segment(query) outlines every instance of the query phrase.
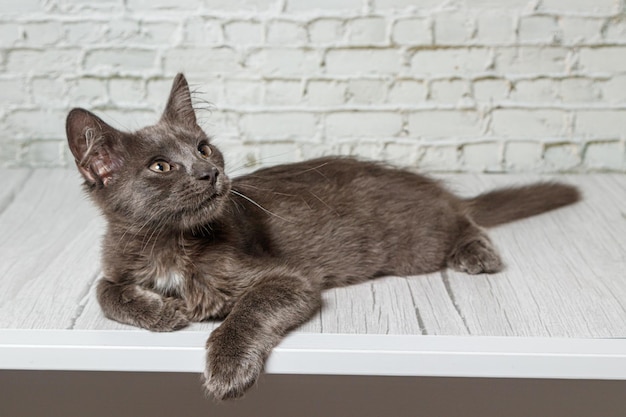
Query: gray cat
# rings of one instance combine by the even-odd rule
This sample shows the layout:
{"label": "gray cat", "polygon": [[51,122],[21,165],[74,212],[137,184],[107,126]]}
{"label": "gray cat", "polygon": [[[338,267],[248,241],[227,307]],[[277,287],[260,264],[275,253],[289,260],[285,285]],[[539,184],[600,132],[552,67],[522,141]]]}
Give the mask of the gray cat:
{"label": "gray cat", "polygon": [[437,271],[447,267],[470,274],[491,273],[501,270],[502,260],[483,229],[574,203],[580,198],[577,189],[553,182],[492,191],[467,200],[454,196],[434,180],[381,164],[340,157],[330,157],[260,170],[232,180],[225,173],[223,156],[197,124],[186,79],[181,73],[175,78],[166,108],[158,124],[130,133],[118,131],[87,110],[73,109],[68,115],[66,127],[69,145],[90,197],[99,207],[109,224],[103,242],[103,276],[98,283],[97,296],[105,316],[111,319],[155,331],[173,331],[193,322],[216,318],[225,319],[206,341],[205,389],[218,400],[240,396],[256,381],[270,352],[287,332],[308,320],[320,307],[321,290],[356,283],[384,275],[413,275]]}

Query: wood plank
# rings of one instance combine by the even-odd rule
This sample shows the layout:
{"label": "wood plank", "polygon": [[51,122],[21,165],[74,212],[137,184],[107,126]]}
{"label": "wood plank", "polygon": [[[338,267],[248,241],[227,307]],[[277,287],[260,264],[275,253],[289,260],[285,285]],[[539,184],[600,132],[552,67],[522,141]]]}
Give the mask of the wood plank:
{"label": "wood plank", "polygon": [[323,293],[323,305],[321,315],[322,333],[401,334],[422,334],[420,322],[410,289],[404,277],[383,277],[352,286],[328,290]]}
{"label": "wood plank", "polygon": [[419,315],[423,334],[428,335],[468,335],[469,331],[457,306],[455,300],[450,292],[445,274],[440,273],[409,277],[405,279]]}
{"label": "wood plank", "polygon": [[98,271],[99,245],[102,224],[95,210],[84,198],[77,174],[72,171],[60,170],[36,170],[20,188],[22,189],[0,215],[0,232],[3,236],[0,245],[0,328],[48,328],[61,329],[71,327],[79,312],[79,306]]}
{"label": "wood plank", "polygon": [[[502,273],[472,277],[452,271],[448,271],[450,285],[472,334],[486,335],[597,337],[626,337],[624,305],[626,294],[622,277],[625,261],[621,243],[612,243],[617,239],[622,243],[626,237],[626,222],[620,222],[617,206],[610,195],[617,191],[597,193],[597,181],[604,181],[604,176],[567,177],[582,187],[587,198],[580,204],[490,230],[490,235],[499,248],[508,267]],[[474,179],[482,185],[473,184],[477,188],[487,188],[507,182],[510,177],[482,176]]]}

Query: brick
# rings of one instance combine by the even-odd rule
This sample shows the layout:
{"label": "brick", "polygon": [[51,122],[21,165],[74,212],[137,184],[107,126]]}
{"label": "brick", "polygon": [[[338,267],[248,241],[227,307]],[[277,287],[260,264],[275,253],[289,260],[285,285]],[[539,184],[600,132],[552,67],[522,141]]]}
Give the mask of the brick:
{"label": "brick", "polygon": [[470,2],[468,2],[468,8],[477,9],[481,10],[484,9],[505,9],[510,10],[525,10],[535,2],[532,0],[508,0],[504,1],[500,0],[473,0]]}
{"label": "brick", "polygon": [[541,137],[552,137],[562,135],[564,127],[565,113],[559,110],[539,110],[517,109],[495,109],[492,114],[491,128],[494,134],[514,138]]}
{"label": "brick", "polygon": [[475,30],[475,23],[468,15],[460,15],[438,14],[435,19],[434,26],[434,43],[440,45],[457,45],[467,43],[472,37]]}
{"label": "brick", "polygon": [[478,15],[476,19],[477,30],[474,38],[477,43],[481,45],[496,45],[509,44],[515,41],[515,25],[513,17],[511,15],[502,13],[486,12]]}
{"label": "brick", "polygon": [[126,0],[126,5],[129,9],[137,11],[147,11],[156,9],[179,10],[183,9],[190,10],[198,10],[202,4],[194,0]]}
{"label": "brick", "polygon": [[140,32],[139,21],[130,19],[111,19],[107,24],[107,29],[105,35],[106,42],[123,42],[122,45],[124,45],[130,40],[140,37]]}
{"label": "brick", "polygon": [[471,171],[488,172],[501,171],[501,145],[496,142],[486,142],[484,143],[470,143],[466,144],[461,147],[461,164],[467,169]]}
{"label": "brick", "polygon": [[359,74],[392,74],[401,71],[401,56],[400,52],[392,49],[332,49],[328,51],[326,58],[326,72],[332,74],[349,74],[355,76]]}
{"label": "brick", "polygon": [[601,99],[601,93],[600,88],[596,86],[593,80],[582,78],[570,78],[564,79],[560,82],[560,97],[563,102],[594,102]]}
{"label": "brick", "polygon": [[29,98],[26,92],[26,85],[23,79],[21,78],[0,79],[0,90],[2,98],[0,102],[0,106],[19,104],[27,102]]}
{"label": "brick", "polygon": [[183,39],[182,43],[186,45],[200,45],[204,47],[215,45],[219,45],[223,43],[223,37],[221,20],[211,19],[191,18],[183,26]]}
{"label": "brick", "polygon": [[399,142],[396,141],[392,142],[384,143],[383,158],[378,157],[377,159],[382,159],[400,167],[410,167],[416,164],[417,148],[420,146],[415,142]]}
{"label": "brick", "polygon": [[593,169],[606,170],[623,170],[626,166],[626,152],[624,142],[618,141],[611,141],[609,142],[592,142],[587,145],[584,154],[584,162],[586,166]]}
{"label": "brick", "polygon": [[[623,17],[611,19],[606,23],[606,27],[604,37],[607,42],[616,43],[624,43],[626,40],[626,17],[621,16]],[[605,21],[597,19],[602,23]]]}
{"label": "brick", "polygon": [[252,11],[279,11],[282,6],[282,0],[211,0],[208,4],[212,12],[219,11],[233,12]]}
{"label": "brick", "polygon": [[544,163],[547,169],[551,171],[567,171],[578,167],[581,163],[581,156],[580,147],[578,144],[566,143],[555,143],[553,144],[546,144],[543,156]]}
{"label": "brick", "polygon": [[66,110],[53,110],[48,109],[44,110],[15,110],[6,116],[7,133],[19,139],[57,139],[65,137],[64,125],[62,121],[66,119]]}
{"label": "brick", "polygon": [[319,10],[328,11],[340,11],[345,12],[349,11],[356,12],[360,12],[364,5],[364,0],[318,0],[314,2],[307,0],[286,0],[286,12],[321,11]]}
{"label": "brick", "polygon": [[347,26],[347,41],[353,45],[377,45],[385,43],[387,39],[386,28],[386,19],[378,17],[358,18],[348,21]]}
{"label": "brick", "polygon": [[311,105],[338,105],[344,103],[346,95],[346,86],[343,82],[331,80],[312,80],[307,83],[306,90],[305,101]]}
{"label": "brick", "polygon": [[459,154],[460,152],[458,146],[454,145],[427,145],[422,147],[421,151],[422,155],[419,159],[419,163],[420,169],[433,172],[455,170],[459,165]]}
{"label": "brick", "polygon": [[236,111],[224,109],[219,111],[213,112],[195,110],[200,125],[206,133],[219,139],[220,143],[224,139],[233,139],[240,143],[242,134],[239,127],[240,114]]}
{"label": "brick", "polygon": [[422,111],[411,113],[408,118],[409,137],[428,137],[439,138],[462,137],[472,137],[479,136],[482,130],[480,117],[477,112],[473,111],[441,110],[442,111]]}
{"label": "brick", "polygon": [[511,89],[511,85],[510,81],[503,79],[488,78],[484,79],[480,79],[473,82],[473,92],[475,100],[482,102],[487,101],[500,101],[508,98]]}
{"label": "brick", "polygon": [[546,16],[530,16],[521,18],[519,30],[519,41],[522,43],[551,43],[555,41],[559,34],[559,28],[556,20],[554,17]]}
{"label": "brick", "polygon": [[604,82],[600,85],[602,98],[607,101],[615,103],[622,103],[626,102],[626,75],[618,75]]}
{"label": "brick", "polygon": [[397,80],[392,85],[389,90],[387,101],[390,103],[399,104],[422,104],[426,99],[428,90],[426,86],[422,81],[410,80]]}
{"label": "brick", "polygon": [[482,48],[449,48],[451,49],[421,50],[416,52],[411,61],[411,65],[412,71],[418,74],[437,75],[462,75],[466,76],[485,72],[490,64],[489,50]]}
{"label": "brick", "polygon": [[143,104],[145,97],[145,88],[143,80],[133,79],[111,79],[109,82],[109,91],[111,100],[116,103],[128,103]]}
{"label": "brick", "polygon": [[307,31],[301,24],[293,22],[281,21],[275,21],[269,23],[267,31],[267,43],[271,45],[304,45],[307,41]]}
{"label": "brick", "polygon": [[[64,80],[59,78],[45,77],[40,78],[35,78],[31,81],[32,95],[35,103],[46,105],[48,106],[53,105],[61,105],[66,102],[68,98],[67,91],[67,86]],[[73,95],[70,99],[74,100]]]}
{"label": "brick", "polygon": [[421,0],[420,2],[416,2],[413,0],[375,0],[373,3],[374,10],[380,11],[393,10],[398,10],[413,11],[427,9],[432,9],[441,6],[443,2],[440,0]]}
{"label": "brick", "polygon": [[522,141],[507,142],[504,153],[504,163],[507,170],[518,171],[531,171],[536,169],[541,165],[541,161],[543,148],[542,144],[538,142]]}
{"label": "brick", "polygon": [[224,31],[227,42],[233,45],[251,45],[262,44],[264,41],[264,26],[257,22],[245,21],[234,21],[236,22],[231,22],[224,25]]}
{"label": "brick", "polygon": [[431,82],[430,89],[430,100],[441,103],[456,103],[465,97],[469,97],[469,86],[467,82],[463,80],[455,79],[457,80],[436,80]]}
{"label": "brick", "polygon": [[557,13],[573,13],[606,14],[611,14],[619,10],[619,2],[612,0],[596,0],[592,1],[584,0],[542,0],[539,5],[539,11],[547,11]]}
{"label": "brick", "polygon": [[64,37],[64,30],[63,26],[60,22],[49,21],[45,22],[34,22],[23,25],[23,32],[24,44],[28,46],[32,46],[36,47],[53,45],[59,42]]}
{"label": "brick", "polygon": [[427,45],[432,44],[432,33],[429,21],[423,18],[410,18],[396,21],[392,28],[392,41],[401,45]]}
{"label": "brick", "polygon": [[337,112],[326,115],[326,134],[330,137],[384,137],[395,136],[400,133],[402,126],[402,118],[400,114],[393,112]]}
{"label": "brick", "polygon": [[171,88],[172,80],[168,78],[168,79],[160,79],[149,79],[146,83],[146,102],[154,107],[163,109],[166,103],[167,98]]}
{"label": "brick", "polygon": [[38,0],[21,0],[17,1],[13,1],[3,2],[2,9],[3,17],[26,13],[37,12],[41,11],[41,2]]}
{"label": "brick", "polygon": [[296,105],[301,103],[303,98],[303,82],[292,80],[274,80],[266,83],[265,90],[265,103],[272,105]]}
{"label": "brick", "polygon": [[151,50],[131,48],[123,49],[119,49],[107,48],[88,51],[85,56],[84,67],[87,72],[108,73],[120,71],[126,72],[131,71],[142,71],[154,69],[156,62],[156,52]]}
{"label": "brick", "polygon": [[[577,17],[561,17],[558,19],[559,29],[559,39],[563,44],[570,45],[585,44],[602,43],[602,28],[604,24],[604,19]],[[620,39],[624,39],[625,32]]]}
{"label": "brick", "polygon": [[313,114],[302,112],[280,112],[278,113],[249,113],[241,115],[240,124],[243,133],[249,138],[269,138],[278,140],[296,136],[299,137],[306,136],[304,137],[314,136],[316,128],[316,118]]}
{"label": "brick", "polygon": [[626,46],[617,46],[615,47],[581,48],[580,53],[580,59],[579,64],[581,68],[586,71],[597,72],[623,72],[626,67]]}
{"label": "brick", "polygon": [[343,38],[345,30],[344,23],[342,20],[338,19],[321,18],[313,21],[308,26],[308,33],[309,41],[314,44],[322,44],[335,43]]}
{"label": "brick", "polygon": [[[227,106],[248,105],[255,105],[261,103],[262,89],[262,84],[255,80],[234,80],[230,79],[223,82],[224,88],[223,101]],[[220,98],[216,96],[217,97],[210,97],[210,100],[220,100]]]}
{"label": "brick", "polygon": [[23,39],[22,29],[19,25],[11,23],[6,23],[2,22],[0,25],[0,47],[6,47],[14,45]]}
{"label": "brick", "polygon": [[542,79],[522,80],[516,82],[509,96],[512,100],[520,102],[529,102],[533,103],[540,102],[546,102],[550,103],[555,101],[558,97],[559,93],[559,83],[551,79],[543,78]]}
{"label": "brick", "polygon": [[108,101],[107,87],[107,79],[82,77],[67,81],[68,89],[67,96],[71,97],[72,105],[77,106],[91,107],[92,106],[105,103]]}
{"label": "brick", "polygon": [[556,73],[561,74],[565,73],[568,50],[564,48],[556,47],[542,47],[527,46],[516,48],[499,48],[496,52],[496,68],[499,73],[504,74],[537,74]]}
{"label": "brick", "polygon": [[[163,46],[164,45],[172,45],[177,44],[182,36],[182,30],[177,23],[169,22],[141,22],[140,31],[137,37],[136,41],[143,44]],[[204,42],[208,42],[208,38],[203,38]]]}
{"label": "brick", "polygon": [[233,73],[241,70],[242,68],[239,55],[233,49],[227,48],[210,48],[194,47],[192,48],[178,48],[166,50],[163,55],[163,67],[166,74],[172,75],[178,72],[182,71],[188,74],[197,74],[203,76],[208,74],[223,73]]}
{"label": "brick", "polygon": [[588,138],[609,139],[623,137],[626,131],[626,110],[581,110],[576,113],[575,126],[575,133]]}
{"label": "brick", "polygon": [[104,42],[106,38],[107,27],[105,23],[93,21],[82,21],[80,22],[64,22],[65,36],[66,42],[71,45],[89,45]]}
{"label": "brick", "polygon": [[45,73],[56,72],[73,73],[79,66],[80,50],[66,50],[55,48],[56,49],[38,50],[26,50],[17,49],[9,51],[7,60],[6,69],[8,73]]}
{"label": "brick", "polygon": [[362,104],[381,104],[384,102],[387,88],[383,80],[370,80],[358,79],[348,81],[347,88],[347,98],[349,103]]}
{"label": "brick", "polygon": [[248,58],[245,65],[250,68],[254,68],[255,72],[259,72],[265,75],[278,76],[301,76],[304,74],[310,74],[318,72],[320,65],[320,59],[316,51],[299,49],[279,48],[267,48],[252,53]]}

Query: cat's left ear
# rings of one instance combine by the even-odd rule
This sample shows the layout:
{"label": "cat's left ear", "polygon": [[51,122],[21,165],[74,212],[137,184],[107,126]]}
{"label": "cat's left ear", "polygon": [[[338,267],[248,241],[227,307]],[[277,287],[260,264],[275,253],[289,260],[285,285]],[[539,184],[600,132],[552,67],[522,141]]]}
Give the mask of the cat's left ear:
{"label": "cat's left ear", "polygon": [[181,124],[188,127],[194,128],[198,127],[194,109],[192,105],[191,95],[188,84],[185,77],[181,72],[174,79],[166,107],[162,116],[161,120],[166,123]]}
{"label": "cat's left ear", "polygon": [[107,186],[123,163],[121,140],[123,133],[110,126],[101,119],[89,111],[79,108],[75,108],[68,115],[66,123],[66,130],[69,147],[74,157],[78,169],[88,184]]}

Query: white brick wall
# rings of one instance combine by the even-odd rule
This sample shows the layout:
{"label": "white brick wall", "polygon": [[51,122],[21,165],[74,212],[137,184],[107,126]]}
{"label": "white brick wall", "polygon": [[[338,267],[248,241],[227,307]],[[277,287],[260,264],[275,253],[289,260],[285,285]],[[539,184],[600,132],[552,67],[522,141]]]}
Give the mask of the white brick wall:
{"label": "white brick wall", "polygon": [[226,152],[231,167],[270,164],[336,153],[349,153],[437,171],[540,171],[545,172],[610,170],[626,172],[626,0],[101,0],[4,0],[0,5],[0,166],[64,166],[72,163],[63,137],[65,116],[70,108],[80,106],[93,110],[115,125],[133,129],[158,119],[174,74],[184,70],[197,94],[200,111],[200,121]]}

